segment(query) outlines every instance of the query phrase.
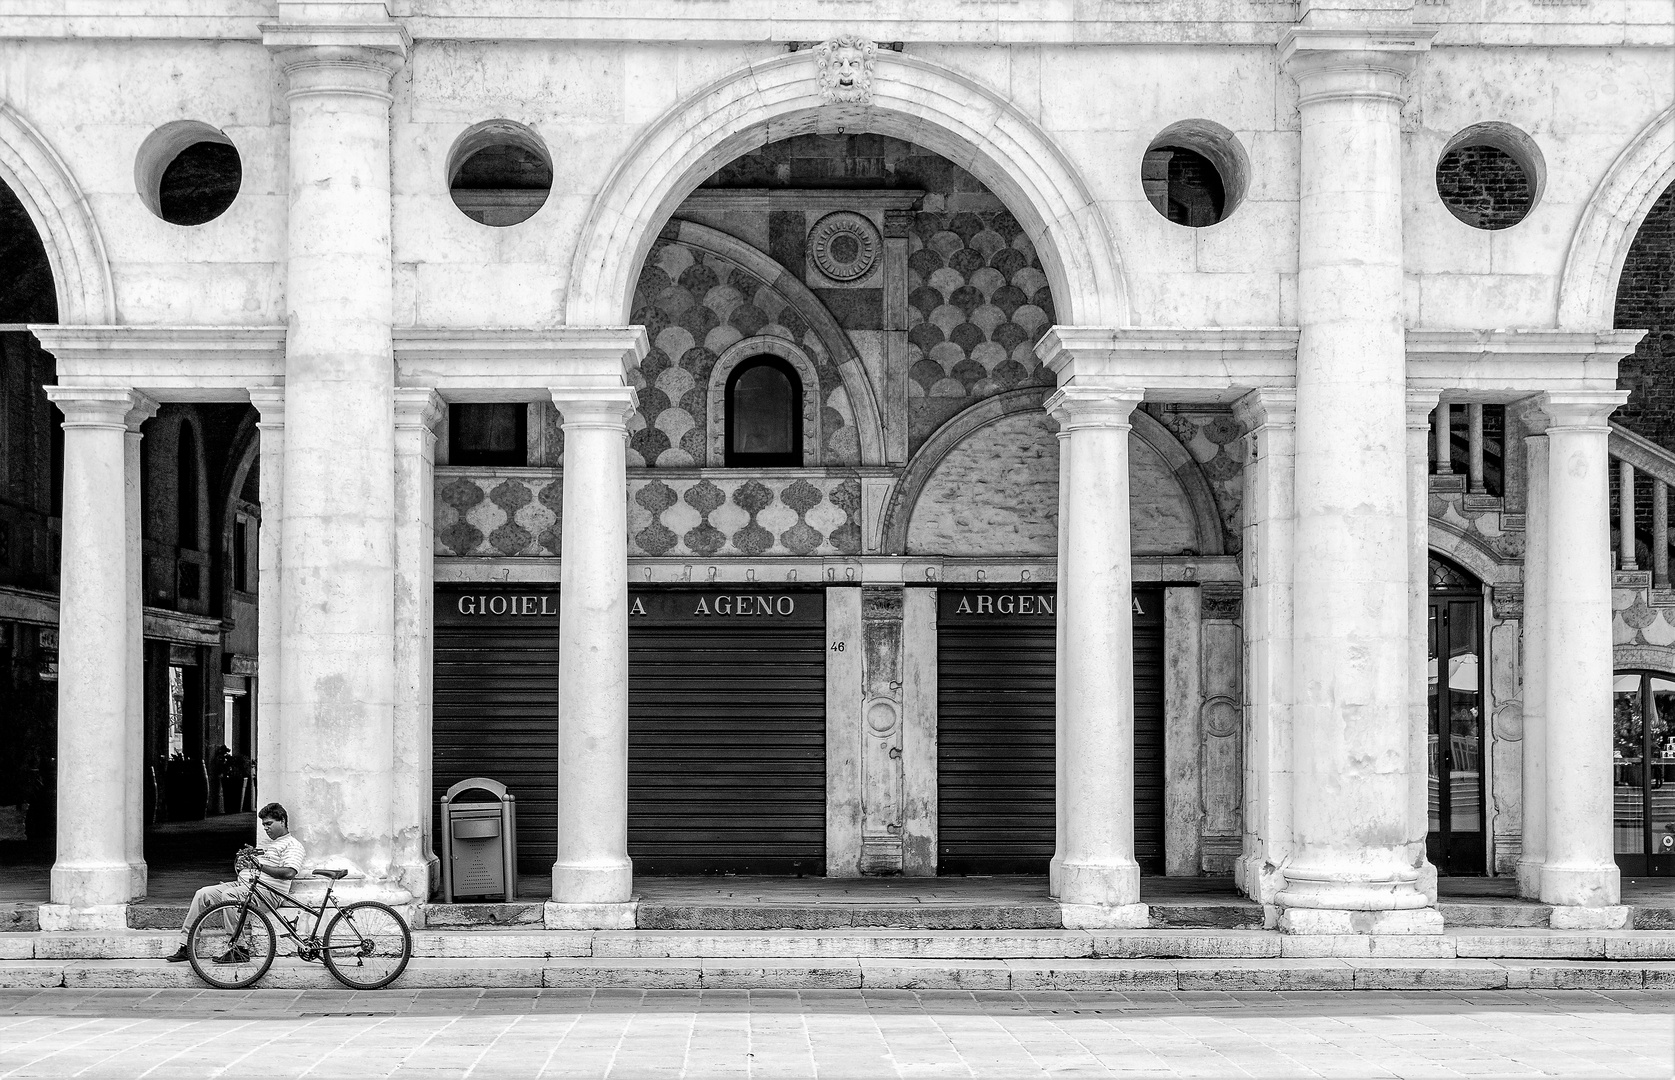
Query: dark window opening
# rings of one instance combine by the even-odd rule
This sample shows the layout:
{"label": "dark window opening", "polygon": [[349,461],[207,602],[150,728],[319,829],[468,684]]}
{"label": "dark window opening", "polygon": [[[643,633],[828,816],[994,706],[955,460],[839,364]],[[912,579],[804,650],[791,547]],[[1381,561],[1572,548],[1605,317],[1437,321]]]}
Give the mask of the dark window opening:
{"label": "dark window opening", "polygon": [[1498,147],[1480,144],[1457,147],[1444,155],[1437,165],[1436,183],[1439,196],[1452,215],[1464,223],[1483,230],[1505,229],[1521,221],[1533,208],[1534,190],[1529,172],[1515,157]]}
{"label": "dark window opening", "polygon": [[1162,146],[1147,151],[1142,166],[1142,179],[1149,199],[1157,210],[1172,222],[1189,227],[1202,227],[1215,224],[1223,219],[1226,207],[1225,186],[1220,172],[1212,161],[1196,151],[1176,146]]}
{"label": "dark window opening", "polygon": [[725,397],[725,466],[802,466],[801,381],[795,369],[780,357],[760,356],[743,362],[727,379]]}
{"label": "dark window opening", "polygon": [[250,592],[249,557],[250,525],[242,520],[234,524],[233,549],[234,588],[239,591]]}
{"label": "dark window opening", "polygon": [[465,215],[482,224],[499,227],[517,224],[534,215],[546,201],[553,182],[553,167],[543,154],[532,148],[512,142],[489,145],[472,153],[461,162],[451,180],[450,193],[455,203]]}
{"label": "dark window opening", "polygon": [[238,193],[242,179],[242,167],[237,150],[229,144],[205,141],[192,144],[181,151],[163,171],[158,188],[159,215],[169,223],[185,226],[201,225],[218,217],[231,206]]}
{"label": "dark window opening", "polygon": [[198,466],[195,440],[189,426],[181,424],[177,449],[177,469],[178,547],[188,550],[199,550],[199,491]]}
{"label": "dark window opening", "polygon": [[196,563],[183,560],[178,565],[178,594],[180,599],[194,601],[200,598],[200,568]]}
{"label": "dark window opening", "polygon": [[453,404],[449,408],[449,463],[456,465],[504,467],[521,467],[527,465],[527,406],[521,403]]}

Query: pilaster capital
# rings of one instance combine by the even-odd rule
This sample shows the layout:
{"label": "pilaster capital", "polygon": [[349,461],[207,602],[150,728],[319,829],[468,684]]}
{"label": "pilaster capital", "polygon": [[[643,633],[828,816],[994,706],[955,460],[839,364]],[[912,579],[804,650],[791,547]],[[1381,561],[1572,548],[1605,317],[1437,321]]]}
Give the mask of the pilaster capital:
{"label": "pilaster capital", "polygon": [[578,428],[602,428],[619,431],[626,435],[626,424],[637,406],[637,393],[634,388],[627,386],[615,387],[551,387],[551,398],[561,416],[562,428],[566,431]]}
{"label": "pilaster capital", "polygon": [[284,425],[285,403],[285,389],[282,385],[269,387],[253,387],[248,390],[250,403],[258,412],[260,429],[281,429]]}
{"label": "pilaster capital", "polygon": [[1409,25],[1381,26],[1292,26],[1282,36],[1278,44],[1281,66],[1297,81],[1300,91],[1299,106],[1335,99],[1385,99],[1400,102],[1405,99],[1402,85],[1414,67],[1418,54],[1427,51],[1439,27]]}
{"label": "pilaster capital", "polygon": [[142,424],[156,415],[159,409],[159,402],[135,390],[132,394],[133,403],[127,414],[126,420],[129,433],[138,435]]}
{"label": "pilaster capital", "polygon": [[1128,429],[1133,409],[1144,399],[1144,391],[1137,387],[1070,385],[1061,388],[1047,398],[1043,407],[1059,424],[1061,434],[1081,429],[1102,428]]}
{"label": "pilaster capital", "polygon": [[125,432],[129,430],[129,416],[136,411],[143,412],[148,402],[154,414],[156,406],[147,397],[125,387],[89,387],[52,385],[43,387],[45,394],[59,409],[64,416],[63,425],[66,429],[77,428],[97,428],[112,429]]}
{"label": "pilaster capital", "polygon": [[1431,422],[1431,415],[1441,402],[1441,393],[1436,389],[1410,388],[1406,391],[1407,413],[1407,425],[1410,430],[1428,430]]}
{"label": "pilaster capital", "polygon": [[1578,390],[1574,391],[1550,391],[1539,395],[1539,410],[1547,417],[1547,431],[1590,431],[1608,435],[1611,431],[1609,420],[1611,414],[1627,400],[1630,392],[1621,390],[1592,391]]}
{"label": "pilaster capital", "polygon": [[418,387],[399,387],[395,390],[394,407],[395,425],[397,429],[419,429],[430,430],[441,419],[447,404],[434,389]]}
{"label": "pilaster capital", "polygon": [[1542,395],[1537,394],[1519,400],[1506,406],[1508,421],[1515,421],[1521,425],[1527,438],[1536,437],[1545,437],[1550,420],[1543,408]]}
{"label": "pilaster capital", "polygon": [[1234,402],[1233,407],[1234,416],[1249,432],[1270,427],[1294,428],[1296,415],[1296,390],[1291,388],[1259,388],[1249,392]]}
{"label": "pilaster capital", "polygon": [[287,22],[262,24],[263,43],[272,51],[288,81],[287,99],[316,95],[373,97],[387,104],[392,98],[389,81],[401,67],[411,46],[411,38],[404,26],[394,21],[342,23]]}

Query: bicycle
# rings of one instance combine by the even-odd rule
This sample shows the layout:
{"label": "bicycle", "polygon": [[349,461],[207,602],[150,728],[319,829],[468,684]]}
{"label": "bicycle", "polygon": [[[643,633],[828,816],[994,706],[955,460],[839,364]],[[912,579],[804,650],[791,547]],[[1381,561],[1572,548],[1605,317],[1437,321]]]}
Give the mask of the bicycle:
{"label": "bicycle", "polygon": [[[190,965],[202,980],[219,989],[244,989],[265,976],[278,952],[274,921],[284,928],[283,934],[295,945],[298,958],[306,962],[322,962],[337,980],[354,990],[376,990],[389,985],[403,973],[412,955],[411,934],[404,920],[392,907],[375,901],[359,901],[344,905],[335,904],[332,889],[348,872],[340,869],[317,869],[312,873],[331,882],[318,909],[263,881],[254,848],[241,849],[235,862],[238,880],[246,887],[243,899],[219,902],[201,914],[189,932],[187,948]],[[301,914],[293,922],[279,911],[284,906],[296,907],[315,917],[313,927],[306,935],[298,936]],[[325,923],[328,911],[337,911],[329,924]]]}

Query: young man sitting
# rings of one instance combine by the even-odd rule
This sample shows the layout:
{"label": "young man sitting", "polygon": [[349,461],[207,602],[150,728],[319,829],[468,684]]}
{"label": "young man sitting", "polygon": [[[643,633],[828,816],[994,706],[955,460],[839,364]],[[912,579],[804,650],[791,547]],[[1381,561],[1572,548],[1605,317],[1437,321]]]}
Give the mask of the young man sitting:
{"label": "young man sitting", "polygon": [[[258,850],[260,872],[266,884],[288,893],[304,862],[304,846],[288,831],[288,812],[279,803],[270,803],[261,808],[257,815],[267,838],[266,846]],[[247,887],[237,882],[225,882],[198,889],[184,919],[179,948],[165,959],[172,963],[185,962],[188,958],[188,934],[200,915],[214,905],[223,901],[244,899]],[[243,951],[235,947],[215,960],[219,963],[239,962],[243,958],[232,956],[234,952]]]}

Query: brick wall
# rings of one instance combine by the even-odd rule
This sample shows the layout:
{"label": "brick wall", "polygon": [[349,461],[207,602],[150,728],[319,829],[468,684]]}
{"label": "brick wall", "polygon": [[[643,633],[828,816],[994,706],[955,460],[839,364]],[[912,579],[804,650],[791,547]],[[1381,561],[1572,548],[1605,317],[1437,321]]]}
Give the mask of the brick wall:
{"label": "brick wall", "polygon": [[1529,211],[1533,196],[1529,179],[1515,159],[1500,149],[1484,145],[1458,147],[1444,156],[1437,168],[1436,180],[1439,196],[1457,218],[1478,228],[1491,230],[1507,228],[1521,220]]}
{"label": "brick wall", "polygon": [[1630,391],[1630,399],[1613,419],[1675,451],[1675,184],[1657,200],[1638,232],[1626,260],[1617,290],[1614,324],[1618,329],[1645,329],[1649,331],[1632,356],[1624,358],[1620,367],[1619,387]]}

